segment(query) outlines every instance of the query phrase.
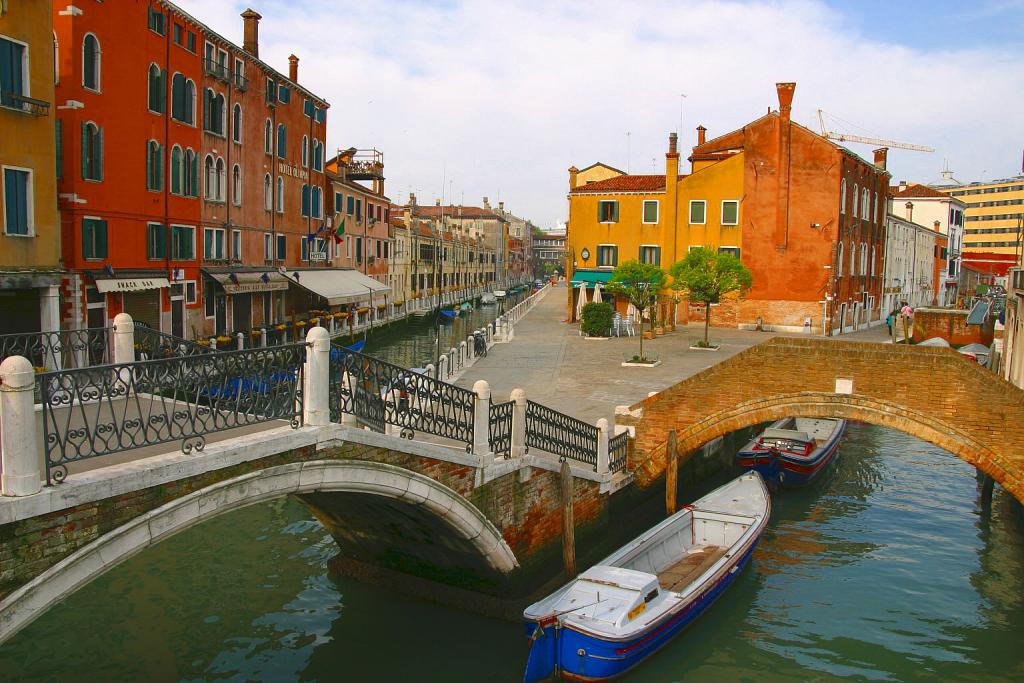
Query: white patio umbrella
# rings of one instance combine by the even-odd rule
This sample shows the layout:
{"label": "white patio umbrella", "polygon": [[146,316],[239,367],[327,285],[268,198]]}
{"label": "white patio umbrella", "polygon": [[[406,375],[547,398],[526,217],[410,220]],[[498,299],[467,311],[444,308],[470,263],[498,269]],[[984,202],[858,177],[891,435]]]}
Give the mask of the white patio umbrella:
{"label": "white patio umbrella", "polygon": [[639,310],[630,302],[627,308],[627,316],[630,316],[634,321],[639,322],[640,320]]}
{"label": "white patio umbrella", "polygon": [[577,321],[582,320],[582,311],[587,302],[586,287],[586,283],[580,283],[578,296],[576,313]]}
{"label": "white patio umbrella", "polygon": [[592,297],[592,301],[595,303],[603,303],[602,292],[602,287],[599,281],[595,286]]}

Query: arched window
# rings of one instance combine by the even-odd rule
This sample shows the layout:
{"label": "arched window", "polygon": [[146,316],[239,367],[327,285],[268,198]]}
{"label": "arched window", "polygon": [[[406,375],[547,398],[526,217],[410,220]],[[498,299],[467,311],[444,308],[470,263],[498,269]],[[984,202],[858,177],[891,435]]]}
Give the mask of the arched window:
{"label": "arched window", "polygon": [[851,241],[849,272],[851,276],[856,275],[856,262],[857,254],[856,243]]}
{"label": "arched window", "polygon": [[284,159],[286,156],[286,128],[284,124],[278,124],[277,129],[277,157]]}
{"label": "arched window", "polygon": [[172,194],[178,195],[182,194],[182,151],[179,145],[173,145],[170,160],[170,190]]}
{"label": "arched window", "polygon": [[83,179],[99,181],[103,179],[103,131],[94,122],[84,122],[82,126],[82,175]]}
{"label": "arched window", "polygon": [[83,40],[83,78],[82,83],[85,88],[95,91],[100,91],[101,63],[101,55],[100,44],[96,36],[91,33],[87,33]]}
{"label": "arched window", "polygon": [[857,184],[853,184],[852,203],[852,214],[854,218],[858,218],[858,205],[859,189]]}
{"label": "arched window", "polygon": [[216,199],[219,201],[225,201],[226,195],[226,166],[223,158],[218,157],[215,168],[216,176]]}
{"label": "arched window", "polygon": [[148,71],[148,107],[150,111],[162,114],[165,110],[165,100],[166,96],[165,87],[165,73],[155,64],[151,64]]}
{"label": "arched window", "polygon": [[204,130],[221,136],[225,135],[225,99],[223,94],[218,94],[213,90],[208,88],[204,90]]}
{"label": "arched window", "polygon": [[840,213],[844,215],[846,210],[847,196],[847,187],[846,180],[844,177],[841,181]]}
{"label": "arched window", "polygon": [[876,191],[874,194],[874,222],[878,224],[879,212],[879,205],[878,194]]}
{"label": "arched window", "polygon": [[214,161],[212,155],[206,155],[204,162],[204,171],[205,193],[206,199],[212,200],[216,198],[216,178]]}
{"label": "arched window", "polygon": [[839,241],[838,246],[836,264],[837,264],[836,271],[836,277],[841,279],[843,275],[844,257],[844,244]]}
{"label": "arched window", "polygon": [[315,218],[322,218],[322,189],[319,187],[313,187],[311,193],[311,215]]}
{"label": "arched window", "polygon": [[161,145],[156,140],[151,140],[147,142],[146,164],[146,186],[148,190],[158,191],[163,189],[162,180],[163,163],[162,158],[163,150]]}
{"label": "arched window", "polygon": [[237,206],[241,206],[241,199],[242,189],[240,165],[234,164],[232,172],[232,197],[233,203]]}
{"label": "arched window", "polygon": [[196,99],[196,87],[193,81],[190,79],[185,82],[184,93],[184,115],[182,120],[190,125],[195,125]]}
{"label": "arched window", "polygon": [[284,185],[282,177],[277,177],[277,186],[276,190],[277,194],[277,213],[283,213],[284,209]]}
{"label": "arched window", "polygon": [[324,149],[323,142],[314,140],[313,147],[313,168],[318,171],[323,172],[323,153]]}
{"label": "arched window", "polygon": [[865,187],[862,192],[862,206],[861,217],[865,220],[870,220],[871,216],[870,202],[871,203],[870,191]]}
{"label": "arched window", "polygon": [[303,184],[301,190],[301,216],[310,216],[310,190],[309,185]]}
{"label": "arched window", "polygon": [[270,119],[268,118],[265,123],[265,154],[273,154],[272,141],[272,124]]}
{"label": "arched window", "polygon": [[308,154],[309,139],[305,134],[302,141],[301,162],[303,167],[308,167],[309,163]]}
{"label": "arched window", "polygon": [[241,143],[242,114],[241,105],[237,103],[233,106],[232,125],[232,138],[235,143]]}
{"label": "arched window", "polygon": [[190,147],[185,151],[184,185],[184,195],[190,197],[198,197],[199,191],[199,181],[198,156]]}
{"label": "arched window", "polygon": [[266,173],[264,180],[264,198],[265,210],[271,211],[273,207],[273,197],[271,176]]}

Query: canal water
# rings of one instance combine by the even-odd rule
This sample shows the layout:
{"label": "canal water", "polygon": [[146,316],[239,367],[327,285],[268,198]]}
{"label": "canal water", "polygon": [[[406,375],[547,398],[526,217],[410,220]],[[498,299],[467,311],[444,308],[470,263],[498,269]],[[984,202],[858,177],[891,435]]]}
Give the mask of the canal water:
{"label": "canal water", "polygon": [[[1024,530],[1017,507],[998,489],[991,516],[980,513],[974,470],[948,453],[899,433],[868,425],[852,425],[833,470],[810,488],[777,495],[771,524],[749,567],[705,617],[629,677],[629,681],[957,680],[1024,681]],[[520,625],[469,614],[328,574],[327,563],[335,551],[333,541],[297,501],[284,499],[244,509],[199,525],[139,554],[66,599],[0,648],[0,681],[468,681],[520,681],[526,650]]]}

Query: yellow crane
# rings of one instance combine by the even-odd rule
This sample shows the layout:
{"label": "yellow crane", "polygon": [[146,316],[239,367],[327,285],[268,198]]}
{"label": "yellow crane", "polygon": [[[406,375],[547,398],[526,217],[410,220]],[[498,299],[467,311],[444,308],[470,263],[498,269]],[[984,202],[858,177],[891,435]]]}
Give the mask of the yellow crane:
{"label": "yellow crane", "polygon": [[901,142],[885,139],[837,132],[828,130],[825,123],[824,116],[826,113],[821,108],[817,109],[821,131],[821,135],[828,139],[843,142],[854,142],[875,145],[880,147],[902,149],[923,152],[934,152],[935,150],[931,147]]}

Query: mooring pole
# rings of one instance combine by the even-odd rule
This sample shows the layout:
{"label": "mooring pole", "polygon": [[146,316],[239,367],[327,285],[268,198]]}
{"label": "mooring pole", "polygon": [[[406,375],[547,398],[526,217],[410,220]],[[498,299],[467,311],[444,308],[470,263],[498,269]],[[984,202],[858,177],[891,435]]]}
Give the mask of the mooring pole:
{"label": "mooring pole", "polygon": [[566,575],[570,580],[577,576],[575,548],[574,527],[573,492],[574,486],[572,473],[568,462],[563,461],[560,469],[561,483],[561,488],[563,532],[562,536],[563,546],[563,562]]}
{"label": "mooring pole", "polygon": [[667,446],[667,459],[665,499],[667,516],[671,516],[676,512],[678,467],[677,434],[676,430],[671,430],[668,435]]}

